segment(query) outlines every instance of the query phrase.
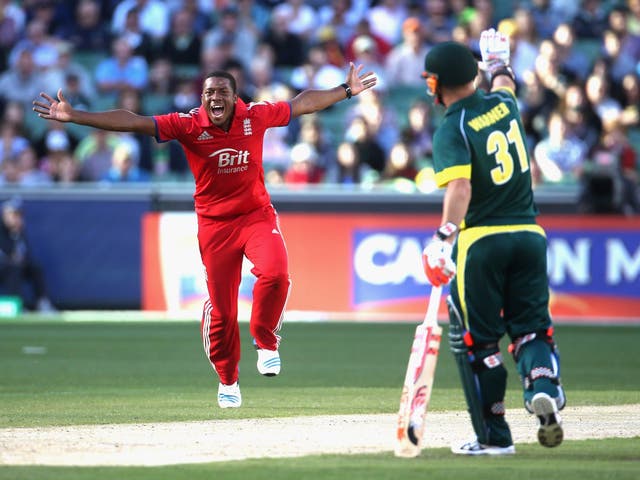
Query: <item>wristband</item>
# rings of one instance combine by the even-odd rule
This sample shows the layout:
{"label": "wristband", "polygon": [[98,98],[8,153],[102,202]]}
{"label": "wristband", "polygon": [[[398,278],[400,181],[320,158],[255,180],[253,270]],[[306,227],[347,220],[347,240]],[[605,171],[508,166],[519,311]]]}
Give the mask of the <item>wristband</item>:
{"label": "wristband", "polygon": [[504,75],[510,77],[513,82],[516,83],[516,80],[515,75],[511,66],[507,65],[503,65],[493,72],[491,72],[491,77],[490,84],[492,88],[494,80],[497,76]]}
{"label": "wristband", "polygon": [[458,230],[457,226],[451,222],[447,222],[447,223],[443,225],[436,230],[435,234],[440,240],[444,241],[452,235]]}
{"label": "wristband", "polygon": [[350,86],[346,83],[343,83],[339,86],[343,87],[346,93],[346,97],[347,99],[351,99],[352,97],[352,91]]}

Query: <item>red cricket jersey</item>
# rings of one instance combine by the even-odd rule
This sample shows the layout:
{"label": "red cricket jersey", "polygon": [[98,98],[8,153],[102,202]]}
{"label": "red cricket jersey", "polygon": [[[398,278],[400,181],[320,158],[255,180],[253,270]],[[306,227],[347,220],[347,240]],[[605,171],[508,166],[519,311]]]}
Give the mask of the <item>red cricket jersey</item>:
{"label": "red cricket jersey", "polygon": [[291,106],[289,102],[261,102],[246,104],[239,98],[236,103],[234,115],[228,133],[212,124],[202,106],[187,113],[177,112],[153,117],[156,124],[156,140],[161,143],[174,139],[181,143],[195,180],[195,210],[198,215],[210,217],[228,217],[242,215],[270,204],[271,200],[265,186],[262,160],[263,154],[263,137],[267,128],[287,125],[291,118]]}

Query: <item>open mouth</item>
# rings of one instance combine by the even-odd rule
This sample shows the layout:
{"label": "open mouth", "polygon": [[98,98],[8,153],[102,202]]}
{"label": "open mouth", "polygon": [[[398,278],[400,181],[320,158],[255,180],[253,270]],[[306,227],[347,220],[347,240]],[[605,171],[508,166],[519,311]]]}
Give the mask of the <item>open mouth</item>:
{"label": "open mouth", "polygon": [[224,112],[224,106],[220,105],[212,105],[211,108],[212,115],[216,118],[219,118],[223,116]]}

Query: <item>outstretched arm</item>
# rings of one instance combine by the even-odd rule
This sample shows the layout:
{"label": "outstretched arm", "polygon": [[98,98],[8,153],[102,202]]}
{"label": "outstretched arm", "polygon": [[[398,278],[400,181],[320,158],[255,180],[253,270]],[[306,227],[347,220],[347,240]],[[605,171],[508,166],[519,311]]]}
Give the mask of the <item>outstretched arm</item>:
{"label": "outstretched arm", "polygon": [[[294,117],[322,110],[342,100],[349,97],[346,89],[341,85],[330,89],[324,90],[315,90],[313,89],[305,90],[292,99],[291,103],[292,107],[292,116]],[[360,65],[356,68],[354,64],[350,62],[350,66],[345,83],[349,88],[352,96],[356,96],[363,91],[376,85],[377,81],[377,77],[370,71],[363,74],[361,73],[364,66]]]}
{"label": "outstretched arm", "polygon": [[39,117],[64,123],[68,122],[92,127],[105,130],[127,132],[135,132],[155,136],[156,132],[155,123],[151,117],[139,115],[129,111],[120,109],[101,112],[88,112],[74,109],[66,100],[60,88],[56,99],[45,93],[40,93],[40,99],[33,101],[33,111],[37,113]]}

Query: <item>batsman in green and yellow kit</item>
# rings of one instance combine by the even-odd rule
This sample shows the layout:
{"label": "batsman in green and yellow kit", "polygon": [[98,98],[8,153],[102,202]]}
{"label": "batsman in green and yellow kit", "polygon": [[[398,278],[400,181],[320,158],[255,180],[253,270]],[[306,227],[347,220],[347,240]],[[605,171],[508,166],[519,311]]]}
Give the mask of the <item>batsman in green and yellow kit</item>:
{"label": "batsman in green and yellow kit", "polygon": [[443,203],[442,225],[425,248],[423,258],[426,275],[434,286],[451,283],[448,302],[450,322],[449,341],[460,375],[476,439],[452,448],[453,453],[472,455],[501,455],[516,453],[511,433],[505,418],[504,400],[508,377],[498,342],[506,334],[511,340],[510,351],[517,365],[523,386],[525,408],[539,418],[538,439],[543,446],[554,447],[562,443],[563,431],[559,411],[566,403],[559,375],[559,358],[550,317],[545,232],[536,222],[537,210],[533,197],[530,162],[515,94],[515,77],[509,65],[509,40],[493,29],[482,32],[480,40],[483,69],[488,73],[491,87],[488,92],[476,88],[478,63],[470,49],[460,43],[444,42],[433,47],[425,58],[425,77],[429,93],[447,110],[433,140],[433,154],[437,185],[446,188]]}

